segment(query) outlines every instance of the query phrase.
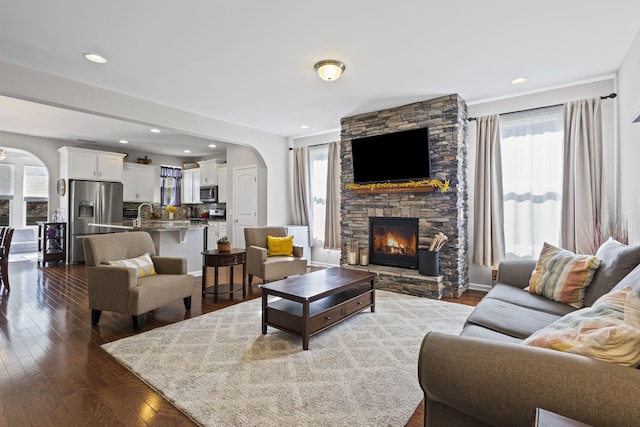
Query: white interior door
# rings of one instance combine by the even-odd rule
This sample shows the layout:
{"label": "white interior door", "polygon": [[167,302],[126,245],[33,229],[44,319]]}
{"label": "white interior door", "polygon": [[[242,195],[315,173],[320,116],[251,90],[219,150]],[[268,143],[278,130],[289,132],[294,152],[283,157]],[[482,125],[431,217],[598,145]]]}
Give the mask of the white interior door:
{"label": "white interior door", "polygon": [[257,190],[257,166],[251,166],[233,167],[233,174],[233,246],[239,248],[245,248],[244,227],[254,227],[258,225],[257,214],[258,197]]}

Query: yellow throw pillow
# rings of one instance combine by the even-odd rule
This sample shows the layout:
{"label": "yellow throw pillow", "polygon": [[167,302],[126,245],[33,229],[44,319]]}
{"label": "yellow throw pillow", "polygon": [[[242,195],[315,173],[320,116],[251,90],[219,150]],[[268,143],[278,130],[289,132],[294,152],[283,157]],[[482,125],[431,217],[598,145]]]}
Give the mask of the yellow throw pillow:
{"label": "yellow throw pillow", "polygon": [[268,256],[293,256],[293,236],[283,237],[279,237],[267,236],[268,241],[267,244]]}
{"label": "yellow throw pillow", "polygon": [[144,255],[134,258],[127,259],[123,260],[113,261],[109,261],[109,265],[136,268],[137,273],[137,277],[142,277],[157,274],[155,270],[154,265],[150,257],[149,253],[145,253]]}

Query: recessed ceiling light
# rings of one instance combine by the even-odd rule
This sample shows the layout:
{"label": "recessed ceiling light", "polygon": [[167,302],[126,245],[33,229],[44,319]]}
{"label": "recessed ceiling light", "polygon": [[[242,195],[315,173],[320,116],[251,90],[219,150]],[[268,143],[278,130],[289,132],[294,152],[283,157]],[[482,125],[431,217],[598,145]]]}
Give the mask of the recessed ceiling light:
{"label": "recessed ceiling light", "polygon": [[124,140],[119,140],[119,143],[126,144],[128,143],[128,141],[123,139]]}
{"label": "recessed ceiling light", "polygon": [[83,57],[89,61],[100,64],[103,64],[107,62],[106,58],[98,54],[92,53],[86,53],[82,55],[85,56]]}
{"label": "recessed ceiling light", "polygon": [[153,133],[160,133],[161,131],[159,129],[155,128],[151,128],[149,131]]}
{"label": "recessed ceiling light", "polygon": [[307,125],[301,125],[300,128],[303,129],[307,129],[310,127]]}
{"label": "recessed ceiling light", "polygon": [[516,85],[521,84],[527,82],[528,79],[525,77],[519,77],[519,78],[512,79],[510,83],[513,85]]}
{"label": "recessed ceiling light", "polygon": [[191,150],[184,150],[184,153],[191,153]]}
{"label": "recessed ceiling light", "polygon": [[211,148],[216,148],[216,145],[214,144],[209,144],[208,147]]}

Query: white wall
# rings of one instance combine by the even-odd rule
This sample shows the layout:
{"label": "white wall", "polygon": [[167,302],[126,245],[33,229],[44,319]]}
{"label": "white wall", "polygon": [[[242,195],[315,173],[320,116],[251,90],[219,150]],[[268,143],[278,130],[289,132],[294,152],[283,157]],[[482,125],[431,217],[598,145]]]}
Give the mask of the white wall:
{"label": "white wall", "polygon": [[[336,130],[331,132],[305,137],[297,138],[292,140],[293,146],[294,148],[306,146],[325,144],[341,140],[340,130]],[[330,250],[319,247],[312,246],[310,260],[312,264],[319,265],[339,265],[341,254],[339,250]],[[291,171],[293,171],[293,162],[294,158],[293,151],[290,151],[289,160],[291,167]],[[293,183],[293,172],[291,172],[291,183]],[[292,207],[293,205],[293,201],[291,201]],[[311,236],[310,237],[310,241],[312,241]]]}
{"label": "white wall", "polygon": [[288,142],[285,138],[234,124],[165,106],[137,98],[76,82],[5,62],[0,60],[0,95],[23,99],[59,107],[151,126],[164,127],[189,135],[198,136],[248,147],[255,151],[266,169],[268,201],[265,212],[269,223],[287,222],[291,210],[290,199],[288,195],[287,166],[287,156]]}
{"label": "white wall", "polygon": [[[62,141],[22,135],[4,132],[0,132],[0,147],[7,147],[16,148],[30,153],[37,157],[48,168],[49,178],[49,219],[51,215],[59,206],[59,199],[56,192],[56,186],[59,175],[59,161],[57,149],[66,144]],[[17,215],[12,220],[16,226],[22,223],[22,214],[13,209],[12,216]],[[22,176],[16,176],[15,187],[20,190],[20,199],[22,192]],[[21,175],[22,168],[19,173],[16,168],[16,175]],[[16,201],[19,197],[16,193]]]}
{"label": "white wall", "polygon": [[617,78],[619,97],[618,128],[620,144],[621,211],[627,216],[629,227],[629,244],[640,244],[640,127],[640,123],[631,123],[631,117],[640,111],[640,32],[639,32],[619,69]]}
{"label": "white wall", "polygon": [[[547,106],[582,99],[603,96],[615,91],[615,86],[613,78],[609,79],[506,99],[468,105],[469,117],[477,117],[492,114],[497,114]],[[615,215],[618,201],[616,196],[618,183],[618,153],[615,122],[615,112],[619,97],[612,100],[602,100],[603,125],[604,165],[604,193],[607,197],[606,204],[610,215]],[[474,230],[473,221],[476,150],[476,129],[475,122],[469,122],[468,158],[469,170],[468,176],[469,182],[469,233],[470,249],[469,254],[472,258]],[[476,265],[470,262],[469,275],[470,284],[491,285],[491,272],[489,268]]]}

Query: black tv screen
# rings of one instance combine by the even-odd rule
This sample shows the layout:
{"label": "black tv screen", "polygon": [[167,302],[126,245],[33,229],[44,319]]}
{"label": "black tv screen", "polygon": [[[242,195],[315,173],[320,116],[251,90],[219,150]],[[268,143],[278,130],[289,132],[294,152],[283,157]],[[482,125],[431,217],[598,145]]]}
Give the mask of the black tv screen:
{"label": "black tv screen", "polygon": [[391,133],[355,139],[351,140],[354,183],[359,184],[408,181],[412,180],[416,181],[431,178],[431,169],[428,127],[411,130]]}

